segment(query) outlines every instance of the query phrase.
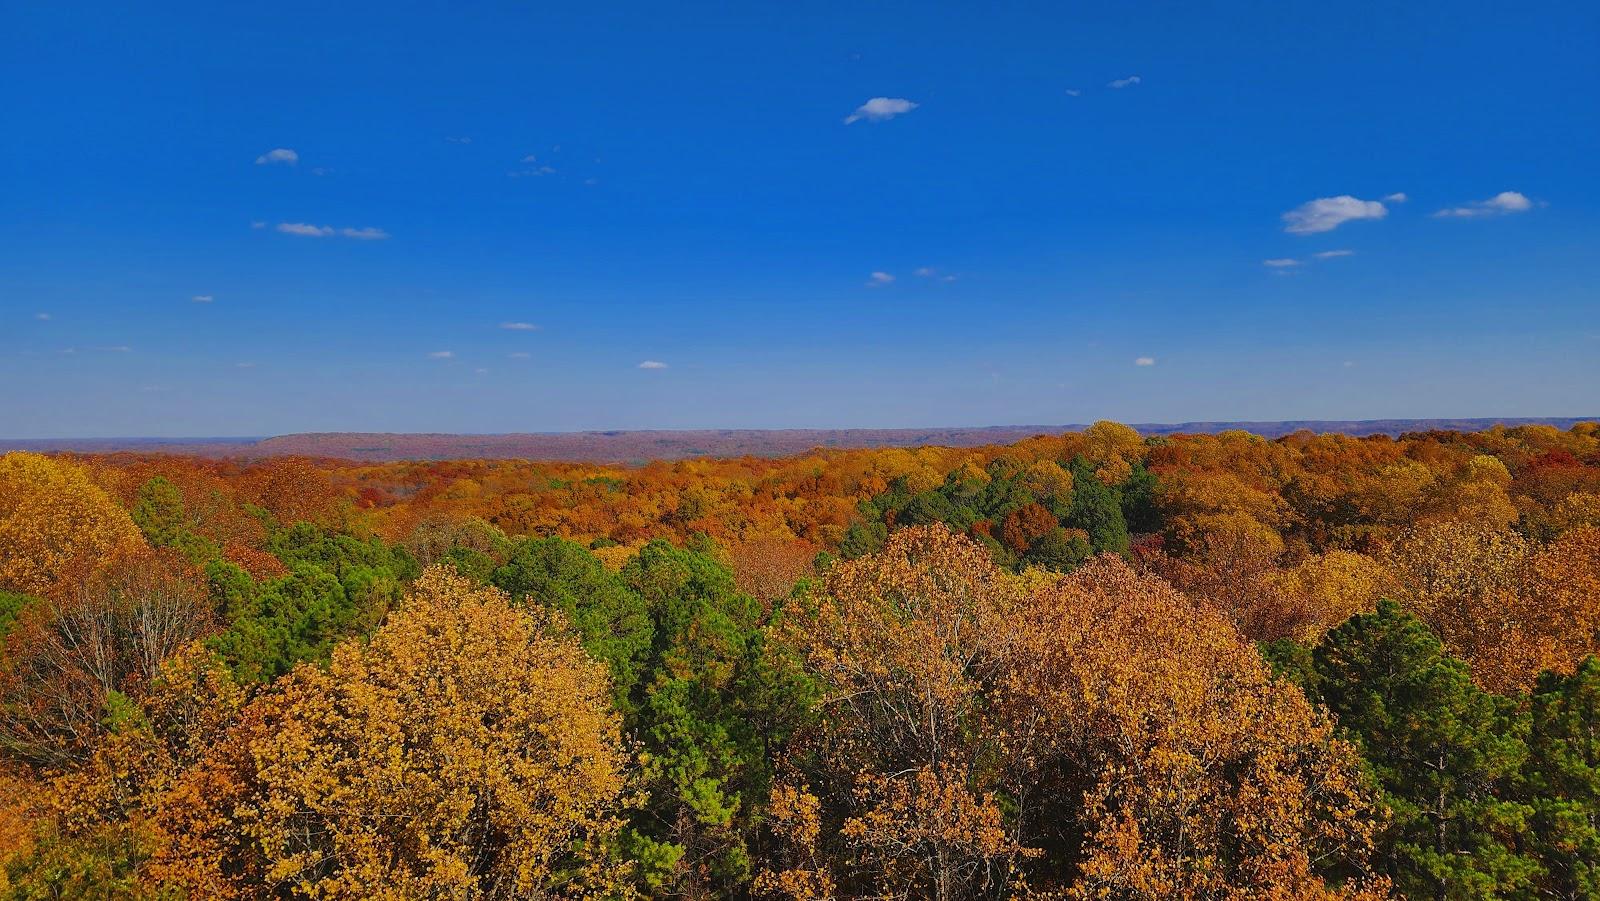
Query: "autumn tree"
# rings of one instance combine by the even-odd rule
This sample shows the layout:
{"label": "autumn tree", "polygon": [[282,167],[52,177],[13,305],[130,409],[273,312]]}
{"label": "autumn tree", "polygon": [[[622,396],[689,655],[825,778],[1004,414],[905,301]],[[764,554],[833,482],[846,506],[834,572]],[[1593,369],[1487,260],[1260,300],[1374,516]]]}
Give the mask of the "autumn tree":
{"label": "autumn tree", "polygon": [[[896,531],[880,554],[836,565],[826,574],[823,590],[802,604],[787,625],[786,641],[801,654],[805,667],[823,687],[818,725],[804,736],[794,770],[773,800],[781,829],[792,838],[779,865],[758,883],[768,891],[806,897],[795,889],[834,884],[845,896],[997,897],[1017,881],[1020,862],[1038,852],[1021,844],[1005,820],[999,790],[1005,784],[1004,767],[1017,763],[1001,723],[991,721],[984,689],[1002,679],[1024,594],[1018,581],[994,567],[984,549],[937,526]],[[985,759],[1002,773],[985,773]]]}
{"label": "autumn tree", "polygon": [[1201,610],[1166,584],[1107,555],[1034,593],[1024,609],[1014,671],[1007,680],[1010,732],[1041,731],[1048,736],[1043,766],[1027,793],[1037,806],[1028,827],[1046,852],[1044,874],[1064,885],[1070,898],[1186,898],[1368,897],[1382,894],[1382,883],[1369,878],[1366,862],[1378,813],[1353,748],[1334,736],[1331,723],[1291,686],[1273,680],[1258,656],[1223,617]]}
{"label": "autumn tree", "polygon": [[1368,891],[1363,860],[1370,847],[1372,808],[1353,752],[1293,687],[1273,681],[1256,655],[1220,616],[1203,614],[1170,587],[1107,556],[1063,578],[1024,579],[997,569],[982,548],[937,527],[895,532],[881,554],[834,566],[820,591],[789,621],[784,634],[823,689],[817,726],[803,733],[771,803],[782,852],[757,885],[772,894],[814,898],[818,892],[891,897],[1007,897],[1030,889],[1087,898],[1315,897]]}
{"label": "autumn tree", "polygon": [[575,897],[601,893],[619,875],[605,857],[628,769],[616,716],[607,710],[608,677],[563,631],[558,615],[539,608],[519,610],[497,589],[480,587],[446,569],[432,568],[417,580],[405,603],[367,643],[347,642],[337,647],[326,670],[303,666],[252,704],[212,759],[191,770],[199,785],[176,785],[169,818],[173,847],[193,852],[156,861],[167,885],[218,888],[231,897],[405,898],[428,897]]}
{"label": "autumn tree", "polygon": [[101,557],[141,543],[139,532],[126,512],[92,481],[83,468],[66,460],[18,451],[0,456],[0,587],[35,595],[51,593],[69,568],[86,569]]}
{"label": "autumn tree", "polygon": [[207,598],[184,561],[145,548],[114,557],[79,583],[70,594],[27,606],[5,639],[5,665],[0,668],[0,750],[35,766],[59,766],[82,757],[102,733],[108,700],[117,692],[138,696],[158,675],[164,661],[181,647],[211,632],[215,624]]}
{"label": "autumn tree", "polygon": [[1525,684],[1538,669],[1529,662],[1536,654],[1522,625],[1524,601],[1522,578],[1531,548],[1521,536],[1484,523],[1447,521],[1411,529],[1397,545],[1388,559],[1401,605],[1427,623],[1438,634],[1449,653],[1465,660],[1482,686],[1502,690]]}

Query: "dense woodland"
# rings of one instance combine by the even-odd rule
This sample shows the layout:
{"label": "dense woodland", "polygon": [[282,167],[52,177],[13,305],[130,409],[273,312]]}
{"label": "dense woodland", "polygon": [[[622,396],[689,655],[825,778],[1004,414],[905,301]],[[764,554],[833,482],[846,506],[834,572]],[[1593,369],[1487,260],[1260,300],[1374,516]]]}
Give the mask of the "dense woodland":
{"label": "dense woodland", "polygon": [[1298,433],[1271,441],[1243,432],[1144,438],[1128,427],[1102,422],[1084,431],[983,448],[882,449],[617,467],[502,461],[366,464],[299,458],[249,462],[165,456],[0,455],[0,898],[553,898],[1576,899],[1600,896],[1600,425],[1361,437]]}

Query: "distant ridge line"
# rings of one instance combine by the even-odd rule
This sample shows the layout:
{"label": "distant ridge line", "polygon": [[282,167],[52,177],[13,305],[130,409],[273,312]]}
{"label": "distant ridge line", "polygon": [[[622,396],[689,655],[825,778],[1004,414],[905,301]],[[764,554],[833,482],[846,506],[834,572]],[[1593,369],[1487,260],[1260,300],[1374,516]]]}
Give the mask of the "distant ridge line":
{"label": "distant ridge line", "polygon": [[[335,458],[364,462],[460,459],[529,459],[555,462],[636,463],[706,457],[787,456],[819,449],[853,449],[934,445],[964,447],[1011,443],[1038,435],[1083,430],[1085,424],[888,429],[765,429],[609,430],[483,434],[333,432],[292,434],[262,438],[182,438],[0,439],[0,452],[15,450],[43,452],[169,454],[248,459],[287,456]],[[1250,421],[1195,421],[1179,423],[1136,423],[1132,426],[1147,436],[1243,430],[1273,439],[1303,430],[1360,437],[1435,430],[1480,431],[1497,426],[1548,425],[1565,430],[1578,422],[1600,421],[1600,417],[1488,417],[1476,418]]]}

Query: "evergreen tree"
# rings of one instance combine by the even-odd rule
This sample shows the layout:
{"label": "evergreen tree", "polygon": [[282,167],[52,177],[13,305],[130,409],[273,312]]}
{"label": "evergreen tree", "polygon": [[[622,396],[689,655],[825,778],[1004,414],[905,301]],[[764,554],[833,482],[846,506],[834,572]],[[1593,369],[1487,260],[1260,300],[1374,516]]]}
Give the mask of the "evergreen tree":
{"label": "evergreen tree", "polygon": [[1066,525],[1081,529],[1088,533],[1090,545],[1095,553],[1128,554],[1130,547],[1129,533],[1116,490],[1100,481],[1092,465],[1080,456],[1072,462],[1070,470],[1073,477],[1073,498]]}
{"label": "evergreen tree", "polygon": [[1543,897],[1570,899],[1600,898],[1600,660],[1590,657],[1569,677],[1546,672],[1541,678],[1531,701],[1532,714],[1528,782],[1534,813],[1535,849],[1545,867]]}
{"label": "evergreen tree", "polygon": [[1361,747],[1393,816],[1380,840],[1380,863],[1407,897],[1459,901],[1516,897],[1530,889],[1538,871],[1537,862],[1522,852],[1533,810],[1510,799],[1526,753],[1527,719],[1516,711],[1514,702],[1476,688],[1464,663],[1448,656],[1427,626],[1391,601],[1382,601],[1375,613],[1356,616],[1328,635],[1314,653],[1316,691],[1346,735]]}
{"label": "evergreen tree", "polygon": [[734,896],[753,874],[749,844],[770,788],[770,765],[791,726],[798,695],[769,663],[759,604],[736,590],[730,570],[709,554],[675,547],[659,539],[647,545],[622,570],[623,583],[644,599],[654,630],[643,679],[643,696],[633,727],[643,746],[642,771],[647,797],[629,832],[629,851],[640,863],[646,888],[655,895]]}
{"label": "evergreen tree", "polygon": [[490,581],[516,599],[560,610],[581,635],[585,650],[608,666],[613,683],[613,700],[625,717],[632,717],[638,702],[645,659],[652,645],[653,629],[645,601],[581,545],[556,537],[519,541],[504,564],[493,570]]}
{"label": "evergreen tree", "polygon": [[180,491],[171,481],[161,476],[156,476],[141,484],[131,515],[133,520],[150,544],[155,547],[167,547],[176,544],[188,530]]}

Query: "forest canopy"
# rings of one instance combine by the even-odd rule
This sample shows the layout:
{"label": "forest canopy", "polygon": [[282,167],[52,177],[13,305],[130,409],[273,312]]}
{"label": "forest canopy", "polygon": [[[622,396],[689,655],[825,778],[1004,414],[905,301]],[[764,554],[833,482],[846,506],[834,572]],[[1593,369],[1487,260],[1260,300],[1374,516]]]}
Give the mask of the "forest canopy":
{"label": "forest canopy", "polygon": [[819,451],[781,459],[704,459],[630,467],[486,460],[371,464],[312,458],[232,460],[136,455],[0,455],[0,898],[1062,898],[1161,899],[1594,898],[1600,885],[1600,425],[1356,437],[1299,433],[1271,440],[1243,432],[1152,437],[1106,422],[995,447]]}

